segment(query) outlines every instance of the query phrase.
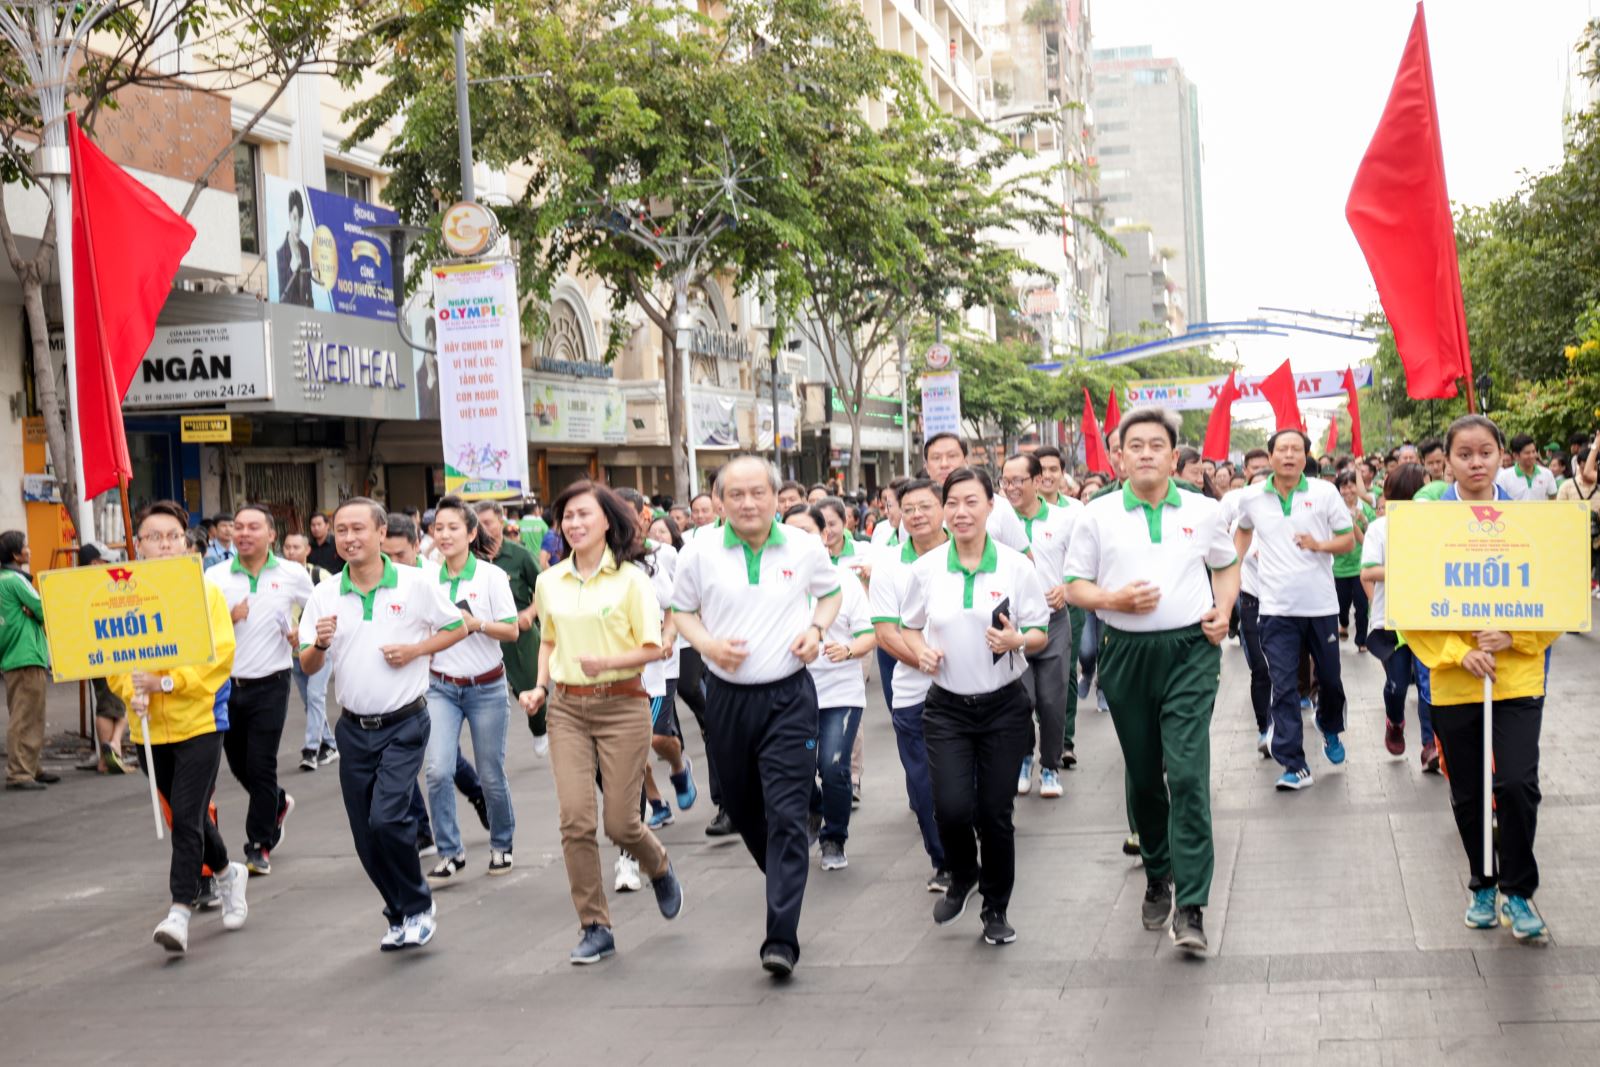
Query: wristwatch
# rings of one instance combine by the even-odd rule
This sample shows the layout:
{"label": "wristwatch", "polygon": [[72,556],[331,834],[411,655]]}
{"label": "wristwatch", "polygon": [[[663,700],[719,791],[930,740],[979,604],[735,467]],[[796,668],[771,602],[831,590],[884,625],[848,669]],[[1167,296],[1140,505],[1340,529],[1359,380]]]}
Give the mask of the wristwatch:
{"label": "wristwatch", "polygon": [[163,693],[168,694],[174,692],[175,684],[173,679],[169,676],[163,676],[160,680],[160,688]]}

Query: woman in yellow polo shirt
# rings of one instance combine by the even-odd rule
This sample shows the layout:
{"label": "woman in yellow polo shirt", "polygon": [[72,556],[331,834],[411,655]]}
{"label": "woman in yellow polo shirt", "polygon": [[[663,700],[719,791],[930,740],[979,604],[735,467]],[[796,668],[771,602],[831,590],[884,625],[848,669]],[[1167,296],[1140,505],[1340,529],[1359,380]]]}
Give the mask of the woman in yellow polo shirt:
{"label": "woman in yellow polo shirt", "polygon": [[[1540,793],[1538,782],[1539,741],[1551,643],[1560,635],[1552,632],[1459,632],[1406,630],[1404,636],[1421,665],[1418,672],[1419,697],[1431,705],[1433,725],[1449,774],[1453,812],[1472,870],[1469,886],[1473,895],[1463,919],[1470,928],[1491,929],[1499,920],[1519,940],[1543,940],[1548,929],[1531,901],[1539,883],[1533,849]],[[1509,499],[1495,484],[1505,446],[1501,430],[1484,415],[1464,415],[1450,425],[1444,447],[1455,482],[1440,499],[1490,502]],[[1497,870],[1482,870],[1483,678],[1492,678],[1494,793],[1498,829]]]}
{"label": "woman in yellow polo shirt", "polygon": [[552,523],[570,549],[566,558],[539,575],[534,596],[541,627],[537,685],[518,698],[530,716],[548,700],[551,767],[556,786],[564,861],[583,933],[570,958],[573,964],[595,963],[615,952],[598,848],[595,779],[599,772],[604,801],[603,818],[607,837],[635,858],[650,878],[662,916],[675,919],[682,906],[682,889],[664,848],[640,817],[640,799],[651,736],[650,703],[640,677],[644,665],[659,657],[662,646],[661,614],[632,512],[611,489],[581,481],[565,490],[551,506]]}

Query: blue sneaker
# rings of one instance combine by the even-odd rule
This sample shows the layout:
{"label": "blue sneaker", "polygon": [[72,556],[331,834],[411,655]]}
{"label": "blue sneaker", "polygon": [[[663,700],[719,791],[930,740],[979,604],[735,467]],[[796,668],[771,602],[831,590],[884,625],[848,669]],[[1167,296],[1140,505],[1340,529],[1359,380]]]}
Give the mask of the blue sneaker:
{"label": "blue sneaker", "polygon": [[1302,712],[1310,711],[1313,707],[1312,702],[1309,697],[1302,697],[1300,700],[1300,708]]}
{"label": "blue sneaker", "polygon": [[1547,933],[1546,925],[1530,899],[1521,896],[1507,895],[1501,904],[1500,917],[1501,924],[1510,927],[1514,938],[1520,941],[1543,940]]}
{"label": "blue sneaker", "polygon": [[673,823],[674,817],[670,807],[663,802],[659,806],[652,800],[651,805],[651,812],[647,820],[647,828],[654,830]]}
{"label": "blue sneaker", "polygon": [[696,801],[698,793],[693,777],[692,764],[689,758],[684,756],[684,772],[669,774],[670,780],[676,792],[676,797],[679,810],[686,811],[690,810]]}
{"label": "blue sneaker", "polygon": [[1325,756],[1331,764],[1338,765],[1344,763],[1346,756],[1346,750],[1337,732],[1327,732],[1323,734]]}
{"label": "blue sneaker", "polygon": [[595,963],[615,954],[614,938],[609,927],[599,924],[593,924],[583,928],[583,936],[578,945],[570,954],[570,962],[575,965],[583,965]]}
{"label": "blue sneaker", "polygon": [[1031,783],[1033,759],[1031,755],[1024,758],[1019,773],[1017,781],[1017,795],[1027,795],[1031,790]]}
{"label": "blue sneaker", "polygon": [[1313,785],[1313,778],[1308,768],[1297,771],[1285,771],[1275,783],[1275,788],[1280,791],[1302,790]]}
{"label": "blue sneaker", "polygon": [[668,870],[662,875],[652,879],[652,888],[658,903],[659,910],[664,918],[671,920],[677,917],[683,905],[684,895],[682,883],[675,874],[675,870],[669,860]]}
{"label": "blue sneaker", "polygon": [[1467,927],[1475,929],[1492,929],[1496,924],[1497,891],[1495,887],[1484,887],[1475,891],[1471,902],[1465,912],[1464,921]]}

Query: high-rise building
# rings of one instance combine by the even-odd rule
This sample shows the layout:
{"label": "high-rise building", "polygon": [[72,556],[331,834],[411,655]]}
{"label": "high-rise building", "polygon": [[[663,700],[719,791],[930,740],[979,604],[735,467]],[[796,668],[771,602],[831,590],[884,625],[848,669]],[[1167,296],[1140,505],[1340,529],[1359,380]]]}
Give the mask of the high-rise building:
{"label": "high-rise building", "polygon": [[[1097,125],[1097,158],[1104,209],[1114,227],[1148,227],[1160,257],[1165,259],[1174,297],[1185,322],[1201,322],[1207,319],[1201,147],[1198,93],[1176,59],[1155,57],[1150,46],[1095,49],[1093,106]],[[1140,324],[1112,322],[1113,331],[1130,332]]]}

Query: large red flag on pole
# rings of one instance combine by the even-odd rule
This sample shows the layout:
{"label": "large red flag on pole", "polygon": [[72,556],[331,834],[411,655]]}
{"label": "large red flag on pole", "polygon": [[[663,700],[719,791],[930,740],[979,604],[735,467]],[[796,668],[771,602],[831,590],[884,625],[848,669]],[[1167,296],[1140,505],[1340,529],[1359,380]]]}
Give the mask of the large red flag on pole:
{"label": "large red flag on pole", "polygon": [[1330,416],[1328,432],[1323,453],[1323,457],[1330,457],[1336,454],[1338,441],[1337,412]]}
{"label": "large red flag on pole", "polygon": [[1120,425],[1121,415],[1119,409],[1117,397],[1117,388],[1113,385],[1109,395],[1104,423],[1104,432],[1109,434]]}
{"label": "large red flag on pole", "polygon": [[1082,422],[1084,441],[1084,459],[1089,471],[1106,473],[1112,470],[1105,448],[1105,443],[1098,425],[1089,393],[1086,386],[1083,390],[1084,396],[1084,404]]}
{"label": "large red flag on pole", "polygon": [[84,474],[83,496],[86,501],[132,476],[120,405],[152,340],[157,316],[165,302],[179,264],[196,236],[195,229],[148,188],[115,164],[82,133],[73,114],[69,119],[72,208],[72,240],[76,361],[79,394],[75,399]]}
{"label": "large red flag on pole", "polygon": [[1235,372],[1231,371],[1219,395],[1217,403],[1210,414],[1202,452],[1203,458],[1219,461],[1226,460],[1229,455],[1231,439],[1231,411],[1233,403],[1239,396]]}
{"label": "large red flag on pole", "polygon": [[1344,377],[1343,386],[1347,395],[1347,408],[1350,418],[1351,455],[1360,457],[1363,453],[1363,448],[1357,391],[1352,368],[1347,367]]}
{"label": "large red flag on pole", "polygon": [[1420,2],[1384,112],[1355,177],[1346,205],[1346,217],[1367,259],[1404,368],[1408,395],[1416,399],[1456,397],[1456,379],[1465,377],[1470,405],[1476,407],[1453,220],[1447,190],[1423,7]]}
{"label": "large red flag on pole", "polygon": [[1279,367],[1259,383],[1258,390],[1261,397],[1269,402],[1275,415],[1275,430],[1292,428],[1305,431],[1305,424],[1299,409],[1296,392],[1296,383],[1288,358]]}

